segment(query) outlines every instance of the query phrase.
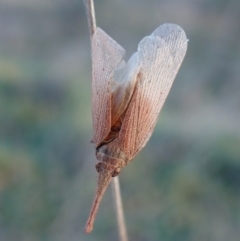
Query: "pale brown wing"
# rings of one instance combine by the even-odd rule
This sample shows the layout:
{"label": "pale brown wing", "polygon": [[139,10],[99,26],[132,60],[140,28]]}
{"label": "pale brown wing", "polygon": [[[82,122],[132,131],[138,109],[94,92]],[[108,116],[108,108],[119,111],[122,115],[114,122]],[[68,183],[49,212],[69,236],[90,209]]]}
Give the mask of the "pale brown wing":
{"label": "pale brown wing", "polygon": [[138,55],[142,65],[131,101],[126,113],[118,138],[119,147],[123,150],[129,159],[131,159],[145,146],[151,135],[156,124],[157,118],[172,85],[174,79],[184,58],[187,48],[187,41],[185,33],[179,26],[171,24],[164,24],[157,28],[151,35],[144,38],[138,45]]}
{"label": "pale brown wing", "polygon": [[101,29],[97,28],[93,35],[92,42],[92,107],[93,129],[93,142],[97,147],[101,142],[108,134],[110,130],[111,126],[111,88],[113,76],[115,69],[121,66],[125,66],[125,62],[122,60],[125,54],[125,50],[115,41]]}

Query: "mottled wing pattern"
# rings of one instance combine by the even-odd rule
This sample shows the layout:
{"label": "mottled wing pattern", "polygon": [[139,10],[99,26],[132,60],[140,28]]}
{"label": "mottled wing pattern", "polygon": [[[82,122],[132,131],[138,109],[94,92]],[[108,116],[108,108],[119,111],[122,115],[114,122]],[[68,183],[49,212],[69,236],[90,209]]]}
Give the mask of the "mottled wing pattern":
{"label": "mottled wing pattern", "polygon": [[146,144],[150,137],[156,124],[157,118],[172,85],[174,79],[179,69],[185,55],[187,48],[187,40],[184,31],[179,26],[172,24],[164,24],[157,28],[151,35],[144,38],[138,45],[138,53],[142,66],[139,73],[137,83],[129,106],[119,134],[118,141],[120,147],[131,160]]}
{"label": "mottled wing pattern", "polygon": [[93,128],[93,142],[97,147],[101,142],[108,134],[110,130],[111,126],[111,85],[115,69],[119,67],[119,65],[125,65],[123,58],[125,54],[125,50],[115,41],[101,29],[97,28],[93,35],[92,42],[92,61],[93,59],[92,68],[92,106]]}

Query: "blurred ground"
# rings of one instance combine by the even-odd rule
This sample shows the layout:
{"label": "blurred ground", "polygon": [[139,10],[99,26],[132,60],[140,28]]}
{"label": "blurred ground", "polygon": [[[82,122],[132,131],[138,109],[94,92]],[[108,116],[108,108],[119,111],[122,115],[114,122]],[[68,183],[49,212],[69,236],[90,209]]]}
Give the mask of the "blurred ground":
{"label": "blurred ground", "polygon": [[[155,0],[104,0],[95,2],[97,22],[103,29],[126,49],[128,58],[136,49],[138,42],[162,23],[167,22],[177,23],[185,30],[189,40],[188,52],[161,114],[154,134],[145,148],[129,166],[122,171],[120,178],[129,237],[130,241],[184,241],[238,241],[240,236],[240,45],[240,0],[197,0],[193,1]],[[115,215],[110,189],[106,194],[100,208],[93,233],[86,236],[83,231],[94,194],[97,176],[94,166],[96,161],[93,147],[90,143],[92,133],[90,104],[91,100],[91,69],[90,48],[86,17],[83,2],[79,0],[41,0],[1,0],[0,5],[0,240],[11,241],[118,240]]]}

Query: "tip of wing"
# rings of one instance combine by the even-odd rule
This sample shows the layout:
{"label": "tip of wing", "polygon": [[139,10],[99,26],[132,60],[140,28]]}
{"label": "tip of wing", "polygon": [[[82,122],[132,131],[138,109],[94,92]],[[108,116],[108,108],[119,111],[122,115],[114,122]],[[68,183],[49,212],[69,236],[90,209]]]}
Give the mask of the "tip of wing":
{"label": "tip of wing", "polygon": [[175,39],[179,39],[177,40],[183,43],[187,43],[188,41],[188,40],[184,31],[181,27],[175,24],[167,23],[161,25],[156,29],[154,31],[150,36],[159,37],[164,40],[168,42],[169,41],[171,41]]}
{"label": "tip of wing", "polygon": [[125,49],[120,45],[113,39],[103,30],[99,27],[97,27],[93,35],[92,41],[94,42],[99,41],[102,43],[100,44],[107,44],[113,47],[118,54],[123,57],[124,55],[125,57]]}
{"label": "tip of wing", "polygon": [[184,31],[181,27],[175,24],[166,23],[161,25],[152,32],[152,34],[142,39],[138,46],[138,51],[141,52],[147,52],[144,50],[148,49],[148,53],[150,51],[156,51],[160,46],[161,48],[164,46],[170,48],[171,50],[170,52],[173,54],[177,53],[182,55],[184,56],[186,52],[188,40]]}
{"label": "tip of wing", "polygon": [[[161,25],[156,29],[152,32],[152,34],[142,39],[138,46],[138,51],[139,53],[143,53],[145,57],[150,55],[154,56],[153,52],[160,51],[164,52],[163,48],[167,48],[169,52],[169,54],[171,54],[175,56],[176,54],[181,55],[183,58],[185,54],[187,49],[187,44],[188,40],[184,31],[181,27],[175,24],[172,24],[166,23],[162,25]],[[140,58],[143,58],[142,54]],[[151,60],[148,57],[147,60]],[[160,50],[157,49],[162,49]]]}

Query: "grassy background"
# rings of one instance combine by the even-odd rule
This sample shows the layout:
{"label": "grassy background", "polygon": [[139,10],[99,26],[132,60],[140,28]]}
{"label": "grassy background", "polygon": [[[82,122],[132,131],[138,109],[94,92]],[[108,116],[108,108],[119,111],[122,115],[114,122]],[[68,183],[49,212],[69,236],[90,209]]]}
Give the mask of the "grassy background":
{"label": "grassy background", "polygon": [[[203,241],[238,241],[240,236],[240,45],[240,2],[236,0],[200,0],[196,1],[184,0],[179,1],[169,0],[103,0],[95,2],[97,22],[103,29],[126,49],[128,58],[136,49],[138,42],[162,23],[169,22],[176,23],[183,27],[189,39],[188,52],[161,114],[154,134],[145,148],[130,165],[121,172],[120,179],[127,225],[130,240],[143,241]],[[91,70],[90,47],[85,10],[82,0],[1,0],[0,5],[0,241],[15,241],[118,240],[115,214],[110,188],[106,193],[100,208],[93,233],[85,236],[83,230],[90,209],[97,180],[97,174],[94,167],[96,161],[93,147],[90,143],[92,133],[91,118]]]}

